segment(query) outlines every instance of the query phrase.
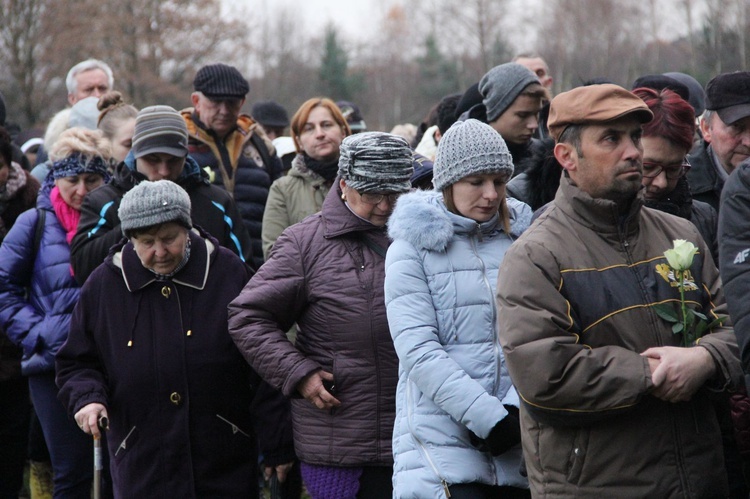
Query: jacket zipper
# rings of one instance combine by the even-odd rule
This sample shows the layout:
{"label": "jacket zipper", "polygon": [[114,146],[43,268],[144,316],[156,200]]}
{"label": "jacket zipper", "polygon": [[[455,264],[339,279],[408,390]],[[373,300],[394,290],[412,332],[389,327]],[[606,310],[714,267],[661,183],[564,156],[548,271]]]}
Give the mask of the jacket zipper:
{"label": "jacket zipper", "polygon": [[227,419],[218,414],[216,414],[217,418],[228,424],[231,428],[234,435],[235,434],[240,433],[246,437],[250,438],[250,435],[241,429],[236,425]]}
{"label": "jacket zipper", "polygon": [[[492,286],[487,277],[485,264],[479,253],[478,247],[477,243],[483,241],[480,224],[477,223],[477,240],[471,237],[472,248],[476,256],[481,263],[481,273],[486,289],[490,296],[490,303],[492,311],[493,345],[494,359],[500,359],[499,350],[499,331],[497,327],[497,312],[494,295],[492,291]],[[500,382],[500,375],[499,360],[495,364],[495,379],[492,390],[492,395],[497,398],[497,393]],[[490,458],[495,485],[497,485],[497,472],[494,458]]]}
{"label": "jacket zipper", "polygon": [[439,480],[442,485],[447,498],[451,497],[448,484],[446,480],[441,475],[429,454],[429,452],[422,442],[417,436],[412,426],[412,405],[411,382],[407,377],[406,384],[407,388],[407,406],[408,410],[407,419],[410,432],[415,441],[419,446],[428,463]]}

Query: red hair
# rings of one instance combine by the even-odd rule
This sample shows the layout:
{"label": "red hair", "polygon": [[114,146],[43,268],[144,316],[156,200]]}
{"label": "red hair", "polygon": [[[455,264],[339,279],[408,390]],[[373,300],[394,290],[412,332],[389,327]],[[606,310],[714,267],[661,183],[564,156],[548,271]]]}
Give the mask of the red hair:
{"label": "red hair", "polygon": [[633,90],[633,93],[643,100],[654,115],[652,121],[643,125],[643,136],[653,136],[662,137],[688,151],[692,148],[695,129],[695,117],[693,107],[676,93],[668,89],[657,91],[650,88],[642,87]]}

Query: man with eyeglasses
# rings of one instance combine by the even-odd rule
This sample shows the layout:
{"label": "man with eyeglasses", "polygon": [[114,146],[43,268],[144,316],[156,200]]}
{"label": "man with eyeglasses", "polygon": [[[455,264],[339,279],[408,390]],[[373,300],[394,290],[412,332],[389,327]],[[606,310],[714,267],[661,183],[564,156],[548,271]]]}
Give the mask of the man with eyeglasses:
{"label": "man with eyeglasses", "polygon": [[192,108],[183,109],[182,115],[187,124],[189,136],[189,153],[201,166],[209,169],[211,181],[231,193],[253,241],[253,259],[257,268],[263,263],[261,239],[262,219],[271,183],[282,175],[282,165],[276,154],[275,149],[263,130],[250,116],[240,113],[250,86],[248,82],[235,67],[219,63],[205,66],[198,71],[193,81],[194,91],[191,96]]}
{"label": "man with eyeglasses", "polygon": [[653,120],[643,126],[642,146],[644,150],[642,187],[645,205],[689,220],[696,226],[709,247],[715,263],[718,264],[717,225],[717,211],[707,203],[692,198],[686,174],[690,171],[691,166],[687,156],[692,147],[695,127],[694,122],[694,110],[688,102],[675,92],[668,88],[657,90],[653,88],[640,87],[632,91],[645,102],[654,115]]}
{"label": "man with eyeglasses", "polygon": [[725,183],[729,176],[741,162],[750,157],[750,72],[746,71],[719,74],[706,85],[706,110],[702,117],[700,125],[704,140],[691,154],[689,158],[692,168],[688,174],[688,178],[693,198],[707,202],[719,212],[720,197]]}

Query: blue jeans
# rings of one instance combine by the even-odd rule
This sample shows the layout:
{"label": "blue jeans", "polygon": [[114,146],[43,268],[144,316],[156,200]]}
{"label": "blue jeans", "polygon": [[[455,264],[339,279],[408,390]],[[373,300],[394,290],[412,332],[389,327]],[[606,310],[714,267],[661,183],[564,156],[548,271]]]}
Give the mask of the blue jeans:
{"label": "blue jeans", "polygon": [[93,479],[93,439],[78,428],[72,417],[68,416],[65,408],[57,398],[58,391],[54,379],[54,373],[29,376],[29,387],[33,403],[41,424],[51,459],[54,477],[54,498],[75,499],[73,498],[90,499]]}

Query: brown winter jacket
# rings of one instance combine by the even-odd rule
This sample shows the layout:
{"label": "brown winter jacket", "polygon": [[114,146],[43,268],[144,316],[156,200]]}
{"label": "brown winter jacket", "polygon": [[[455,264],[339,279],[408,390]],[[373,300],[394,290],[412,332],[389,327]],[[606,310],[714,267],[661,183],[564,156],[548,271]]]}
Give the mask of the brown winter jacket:
{"label": "brown winter jacket", "polygon": [[[274,245],[269,258],[230,306],[230,333],[247,360],[268,383],[294,399],[292,405],[296,452],[301,461],[312,464],[334,466],[392,465],[391,442],[394,417],[398,362],[388,328],[384,300],[384,257],[363,242],[363,238],[385,250],[389,244],[385,231],[359,218],[350,211],[341,199],[341,190],[337,187],[330,190],[320,212],[285,230]],[[342,406],[330,411],[319,410],[297,394],[297,385],[304,377],[321,368],[334,374],[335,394]],[[296,322],[299,328],[296,346],[287,340],[286,332]]]}
{"label": "brown winter jacket", "polygon": [[667,403],[649,394],[653,386],[647,360],[638,354],[653,346],[679,346],[680,337],[672,333],[671,324],[659,317],[650,305],[659,302],[677,302],[679,293],[659,271],[666,262],[662,252],[672,247],[673,239],[688,239],[701,249],[690,268],[699,290],[686,292],[686,299],[707,315],[726,314],[719,276],[707,247],[694,225],[686,220],[646,208],[637,200],[622,221],[613,202],[589,197],[564,177],[553,204],[507,252],[498,276],[498,312],[501,340],[511,376],[522,401],[522,440],[533,497],[727,497],[727,487],[719,428],[706,391],[735,385],[741,378],[737,344],[731,327],[718,328],[700,340],[698,348],[706,348],[714,359],[717,374],[686,403]]}

